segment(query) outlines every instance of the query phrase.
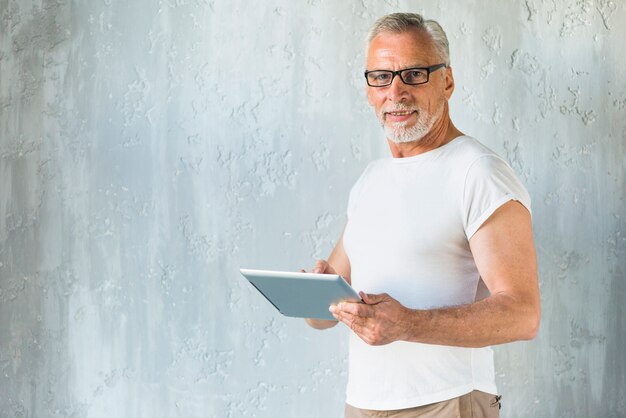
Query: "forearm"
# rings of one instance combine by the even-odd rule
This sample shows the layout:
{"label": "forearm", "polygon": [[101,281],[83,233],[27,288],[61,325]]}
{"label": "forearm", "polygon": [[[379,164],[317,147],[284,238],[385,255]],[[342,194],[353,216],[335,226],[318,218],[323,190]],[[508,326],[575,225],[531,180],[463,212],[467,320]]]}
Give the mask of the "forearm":
{"label": "forearm", "polygon": [[523,303],[505,294],[496,294],[482,300],[468,305],[455,307],[426,310],[415,310],[407,309],[403,319],[406,330],[405,340],[413,342],[432,344],[471,347],[480,347],[505,343],[520,340],[526,340],[534,338],[538,330],[540,313],[538,302],[527,302]]}

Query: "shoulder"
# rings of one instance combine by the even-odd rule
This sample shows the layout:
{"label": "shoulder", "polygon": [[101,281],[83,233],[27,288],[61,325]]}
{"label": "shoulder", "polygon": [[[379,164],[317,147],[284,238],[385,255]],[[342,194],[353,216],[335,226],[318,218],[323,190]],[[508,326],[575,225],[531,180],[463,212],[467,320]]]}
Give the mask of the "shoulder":
{"label": "shoulder", "polygon": [[380,175],[382,173],[387,172],[392,164],[391,158],[381,158],[372,161],[368,163],[368,164],[363,171],[358,180],[358,182],[362,182],[369,177]]}
{"label": "shoulder", "polygon": [[446,150],[447,158],[446,164],[458,175],[460,180],[466,183],[472,179],[490,178],[503,176],[518,180],[514,171],[507,161],[494,151],[480,142],[475,138],[467,136],[463,136],[458,138],[452,142],[449,150]]}
{"label": "shoulder", "polygon": [[373,172],[385,170],[392,164],[392,159],[388,157],[384,158],[382,158],[376,159],[370,162],[369,163],[366,167],[363,173],[365,174],[369,172]]}
{"label": "shoulder", "polygon": [[450,143],[445,152],[446,157],[453,161],[457,166],[469,169],[472,165],[486,157],[490,157],[504,161],[498,154],[474,138],[469,136],[462,136]]}

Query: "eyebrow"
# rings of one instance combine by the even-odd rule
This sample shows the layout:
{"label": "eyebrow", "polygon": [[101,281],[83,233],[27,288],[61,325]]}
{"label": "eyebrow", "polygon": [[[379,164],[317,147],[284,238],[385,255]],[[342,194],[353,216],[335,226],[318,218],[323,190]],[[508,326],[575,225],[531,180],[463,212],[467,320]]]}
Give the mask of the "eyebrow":
{"label": "eyebrow", "polygon": [[371,70],[369,70],[365,69],[368,71],[401,71],[409,69],[419,68],[420,69],[424,69],[429,67],[429,65],[423,64],[418,64],[416,65],[412,65],[407,67],[403,67],[398,70],[385,69],[379,68]]}

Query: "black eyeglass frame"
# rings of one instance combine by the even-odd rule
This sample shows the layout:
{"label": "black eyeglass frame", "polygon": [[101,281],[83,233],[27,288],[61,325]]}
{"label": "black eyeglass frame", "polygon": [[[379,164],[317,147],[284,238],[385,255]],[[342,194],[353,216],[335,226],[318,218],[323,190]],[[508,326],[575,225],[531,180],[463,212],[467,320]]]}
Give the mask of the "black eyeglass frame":
{"label": "black eyeglass frame", "polygon": [[[407,68],[400,70],[396,71],[388,70],[377,70],[365,71],[364,74],[368,86],[373,87],[386,87],[392,84],[395,76],[399,76],[401,80],[404,84],[411,85],[419,85],[428,83],[430,74],[431,73],[443,67],[447,67],[446,63],[442,63],[427,67],[415,67]],[[401,74],[406,71],[410,71],[412,70],[419,70],[426,71],[426,79],[424,82],[416,83],[407,83]],[[392,74],[392,77],[388,84],[381,85],[371,85],[368,79],[368,74],[375,72],[383,72]]]}

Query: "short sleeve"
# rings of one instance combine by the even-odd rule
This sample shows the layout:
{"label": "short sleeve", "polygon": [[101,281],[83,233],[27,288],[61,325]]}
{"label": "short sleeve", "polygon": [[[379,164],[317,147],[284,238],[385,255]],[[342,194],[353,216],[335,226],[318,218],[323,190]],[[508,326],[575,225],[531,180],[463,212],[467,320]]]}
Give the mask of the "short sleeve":
{"label": "short sleeve", "polygon": [[511,200],[517,200],[531,212],[531,202],[529,194],[510,166],[502,159],[495,155],[485,155],[474,161],[470,166],[466,175],[463,197],[463,211],[464,229],[468,241],[485,221],[501,206]]}
{"label": "short sleeve", "polygon": [[350,191],[348,200],[347,211],[347,216],[348,220],[351,218],[357,203],[365,182],[365,179],[373,164],[374,163],[370,163],[353,186]]}

